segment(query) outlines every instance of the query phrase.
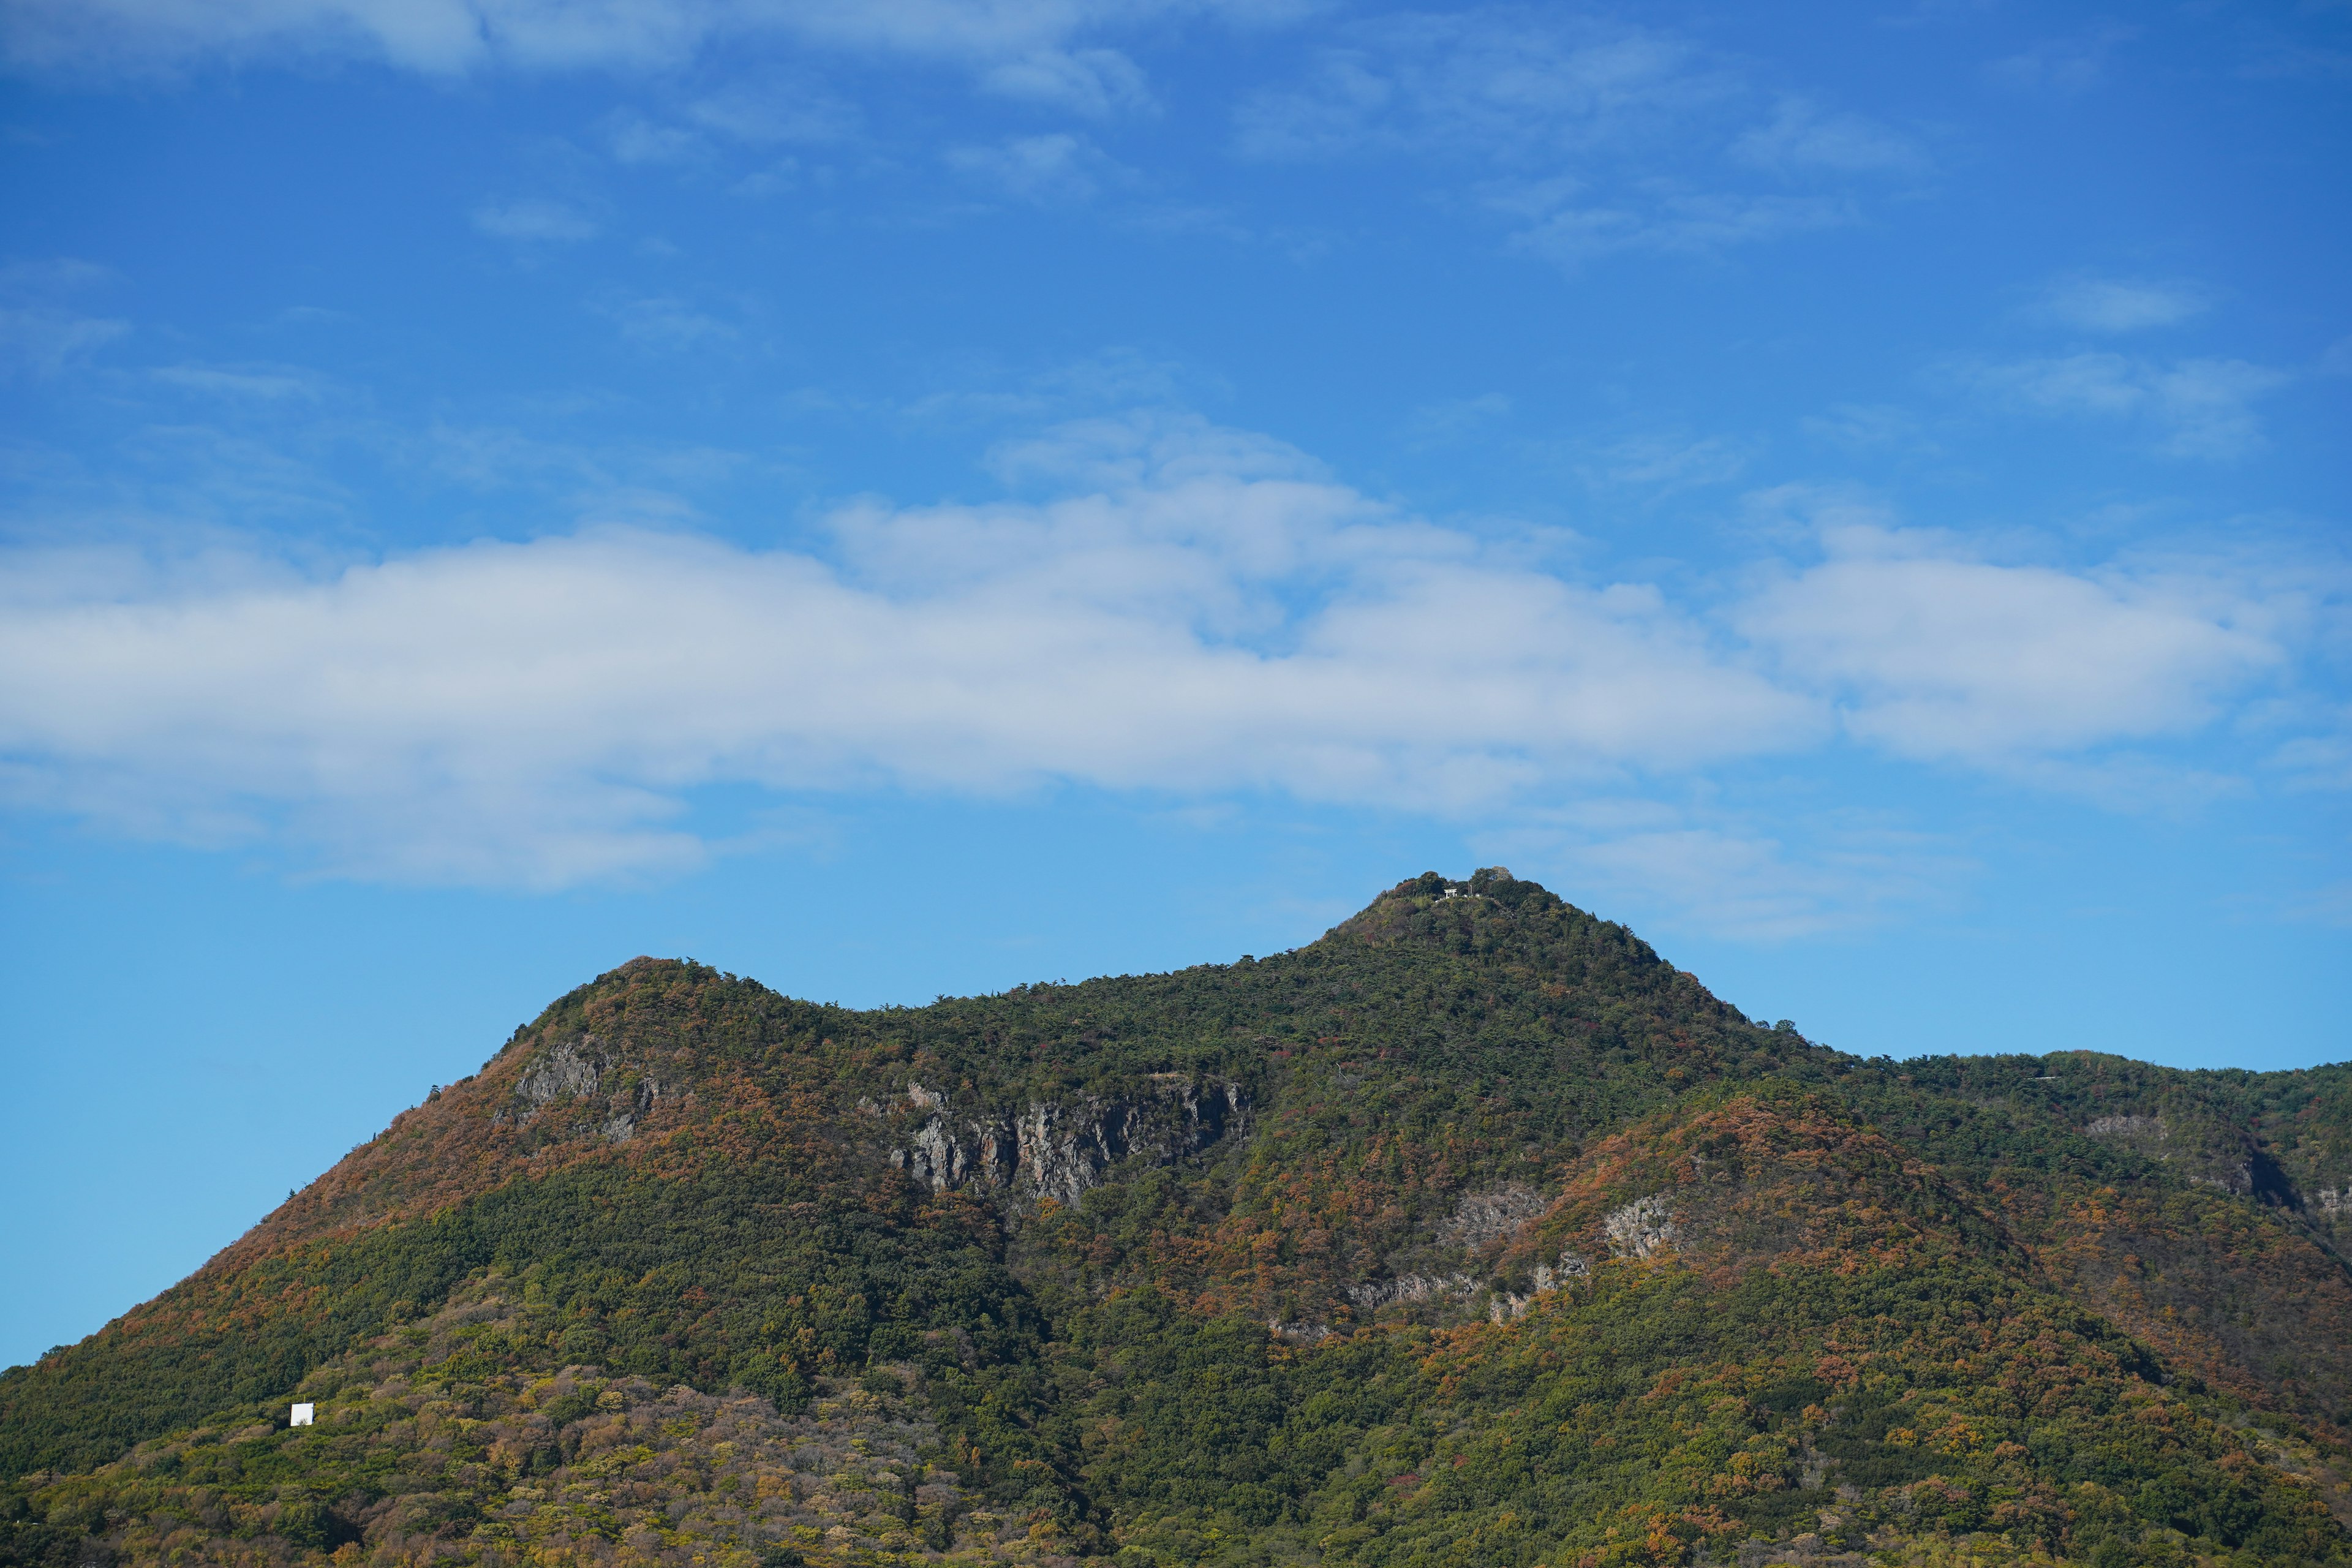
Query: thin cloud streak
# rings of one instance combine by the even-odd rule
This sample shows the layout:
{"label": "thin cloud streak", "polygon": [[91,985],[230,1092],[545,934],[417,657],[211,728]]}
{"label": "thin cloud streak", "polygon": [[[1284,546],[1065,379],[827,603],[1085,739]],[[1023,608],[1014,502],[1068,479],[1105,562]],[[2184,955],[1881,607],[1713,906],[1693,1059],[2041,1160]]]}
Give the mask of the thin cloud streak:
{"label": "thin cloud streak", "polygon": [[985,5],[938,0],[607,0],[588,6],[558,0],[254,0],[239,5],[191,4],[188,0],[23,0],[0,13],[0,54],[18,69],[133,76],[262,58],[305,58],[378,60],[401,68],[445,78],[488,69],[665,71],[728,39],[781,37],[844,49],[977,67],[986,90],[1095,113],[1144,106],[1150,101],[1140,74],[1122,54],[1081,41],[1095,33],[1171,16],[1228,15],[1244,24],[1282,19],[1286,7],[1225,5],[1215,0],[1001,0]]}
{"label": "thin cloud streak", "polygon": [[1982,869],[1958,844],[1852,811],[1795,816],[1767,827],[1734,814],[1644,800],[1601,798],[1562,811],[1530,814],[1528,823],[1482,839],[1481,850],[1524,870],[1530,863],[1609,903],[1654,913],[1680,927],[1746,942],[1779,943],[1850,931],[1950,905]]}
{"label": "thin cloud streak", "polygon": [[598,223],[568,204],[546,198],[525,198],[509,202],[487,202],[477,207],[472,216],[476,228],[488,236],[520,243],[573,243],[593,237],[600,231]]}
{"label": "thin cloud streak", "polygon": [[2201,313],[2210,306],[2206,291],[2184,282],[2074,275],[2057,280],[2042,291],[2035,313],[2047,321],[2084,331],[2117,334],[2174,325]]}
{"label": "thin cloud streak", "polygon": [[[1487,7],[1456,14],[1395,16],[1355,26],[1297,83],[1252,94],[1235,113],[1234,151],[1246,160],[1297,163],[1382,156],[1483,170],[1471,187],[1485,207],[1517,223],[1512,247],[1570,269],[1613,253],[1702,254],[1860,222],[1860,206],[1846,191],[1789,187],[1925,173],[1927,153],[1892,128],[1786,93],[1766,110],[1745,68],[1669,32],[1588,16]],[[1745,189],[1761,177],[1776,188]]]}
{"label": "thin cloud streak", "polygon": [[1961,378],[1994,398],[2027,412],[2063,417],[2088,417],[2134,423],[2153,430],[2157,450],[2168,456],[2224,461],[2245,458],[2265,444],[2254,405],[2288,384],[2292,376],[2273,368],[2232,359],[2200,358],[2163,361],[2102,351],[1976,365],[1963,370]]}

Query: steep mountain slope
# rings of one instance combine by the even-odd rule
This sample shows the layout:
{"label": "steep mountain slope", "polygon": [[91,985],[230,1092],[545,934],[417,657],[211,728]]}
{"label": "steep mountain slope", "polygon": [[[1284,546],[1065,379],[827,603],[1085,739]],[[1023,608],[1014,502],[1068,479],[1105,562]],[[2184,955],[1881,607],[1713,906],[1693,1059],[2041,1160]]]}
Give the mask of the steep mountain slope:
{"label": "steep mountain slope", "polygon": [[[1625,931],[1494,870],[1405,882],[1313,945],[1266,960],[860,1013],[799,1003],[694,964],[639,959],[558,1001],[467,1081],[438,1090],[182,1284],[77,1345],[0,1378],[0,1562],[983,1562],[1533,1563],[1818,1561],[2350,1563],[2352,1071],[2184,1074],[2087,1054],[1861,1062],[1742,1018]],[[285,1426],[294,1398],[318,1403],[319,1426]]]}

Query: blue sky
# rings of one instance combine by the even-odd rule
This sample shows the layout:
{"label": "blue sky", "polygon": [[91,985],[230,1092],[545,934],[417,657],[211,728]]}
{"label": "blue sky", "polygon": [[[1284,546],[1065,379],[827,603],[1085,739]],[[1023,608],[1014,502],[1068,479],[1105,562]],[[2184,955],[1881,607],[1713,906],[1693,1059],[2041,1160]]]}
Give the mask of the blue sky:
{"label": "blue sky", "polygon": [[1502,863],[1637,930],[1741,1008],[1864,1054],[2097,1047],[2186,1066],[2290,1066],[2347,1058],[2352,731],[2347,470],[2352,394],[2352,14],[2319,4],[2108,10],[1995,4],[1487,8],[952,0],[20,0],[1,14],[0,910],[9,985],[0,1250],[43,1287],[0,1300],[0,1363],[81,1335],[183,1273],[564,989],[638,952],[689,954],[800,994],[870,1005],[1296,946],[1406,875]]}

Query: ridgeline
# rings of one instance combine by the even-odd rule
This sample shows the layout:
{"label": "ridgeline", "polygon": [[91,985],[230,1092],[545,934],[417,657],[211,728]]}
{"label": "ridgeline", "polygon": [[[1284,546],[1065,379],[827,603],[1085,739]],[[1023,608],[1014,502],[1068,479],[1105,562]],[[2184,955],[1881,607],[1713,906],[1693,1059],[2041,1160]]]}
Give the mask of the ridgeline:
{"label": "ridgeline", "polygon": [[1496,870],[1404,882],[1308,947],[1262,960],[859,1013],[796,1001],[692,963],[637,959],[559,999],[471,1077],[404,1113],[189,1279],[79,1343],[0,1374],[0,1563],[808,1564],[1288,1564],[1564,1568],[1624,1563],[2352,1565],[2352,1068],[2183,1073],[2089,1052],[1863,1061],[1745,1018],[1622,928]]}

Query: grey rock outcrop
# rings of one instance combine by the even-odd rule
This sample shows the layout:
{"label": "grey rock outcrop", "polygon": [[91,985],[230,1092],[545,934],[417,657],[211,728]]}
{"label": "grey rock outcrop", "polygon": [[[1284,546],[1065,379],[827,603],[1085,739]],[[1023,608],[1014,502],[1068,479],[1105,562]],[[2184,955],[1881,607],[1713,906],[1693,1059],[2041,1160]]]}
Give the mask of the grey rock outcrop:
{"label": "grey rock outcrop", "polygon": [[1444,1296],[1468,1296],[1477,1289],[1476,1282],[1467,1275],[1457,1273],[1441,1277],[1406,1274],[1389,1279],[1350,1285],[1345,1289],[1349,1299],[1360,1309],[1374,1310],[1389,1305],[1415,1303]]}
{"label": "grey rock outcrop", "polygon": [[1534,1289],[1525,1297],[1510,1290],[1499,1290],[1489,1300],[1489,1318],[1498,1324],[1524,1315],[1538,1299],[1590,1277],[1590,1264],[1580,1255],[1570,1250],[1561,1252],[1558,1265],[1538,1263],[1534,1270]]}
{"label": "grey rock outcrop", "polygon": [[1680,1231],[1673,1217],[1671,1201],[1663,1194],[1636,1199],[1606,1215],[1602,1225],[1613,1252],[1620,1257],[1648,1258],[1672,1246]]}
{"label": "grey rock outcrop", "polygon": [[1172,1075],[1156,1078],[1140,1094],[1110,1099],[1086,1096],[1069,1103],[1034,1100],[1016,1113],[956,1117],[939,1092],[910,1082],[907,1102],[929,1114],[891,1160],[938,1192],[978,1183],[1030,1202],[1049,1198],[1071,1205],[1122,1161],[1141,1157],[1155,1165],[1171,1163],[1245,1131],[1250,1105],[1245,1091],[1231,1082],[1198,1083]]}
{"label": "grey rock outcrop", "polygon": [[2084,1128],[2086,1135],[2096,1137],[2153,1137],[2160,1140],[2167,1136],[2166,1125],[2162,1117],[2147,1115],[2111,1115],[2094,1119]]}
{"label": "grey rock outcrop", "polygon": [[1590,1266],[1587,1260],[1572,1250],[1562,1251],[1557,1266],[1541,1263],[1537,1264],[1534,1270],[1536,1294],[1540,1294],[1586,1278],[1590,1275]]}
{"label": "grey rock outcrop", "polygon": [[516,1084],[515,1098],[522,1108],[521,1116],[528,1118],[560,1098],[575,1098],[595,1092],[604,1071],[617,1060],[617,1053],[593,1035],[584,1035],[557,1043],[526,1068]]}
{"label": "grey rock outcrop", "polygon": [[[618,1046],[589,1033],[550,1047],[517,1080],[513,1104],[493,1120],[499,1124],[511,1120],[527,1122],[559,1100],[593,1098],[603,1092],[607,1076],[628,1066]],[[617,1086],[606,1103],[609,1113],[599,1124],[601,1133],[613,1142],[628,1142],[667,1090],[657,1079],[648,1074],[634,1076]]]}
{"label": "grey rock outcrop", "polygon": [[1489,1192],[1466,1194],[1458,1203],[1454,1212],[1439,1228],[1442,1241],[1474,1247],[1517,1231],[1546,1210],[1549,1202],[1525,1184],[1512,1183]]}

